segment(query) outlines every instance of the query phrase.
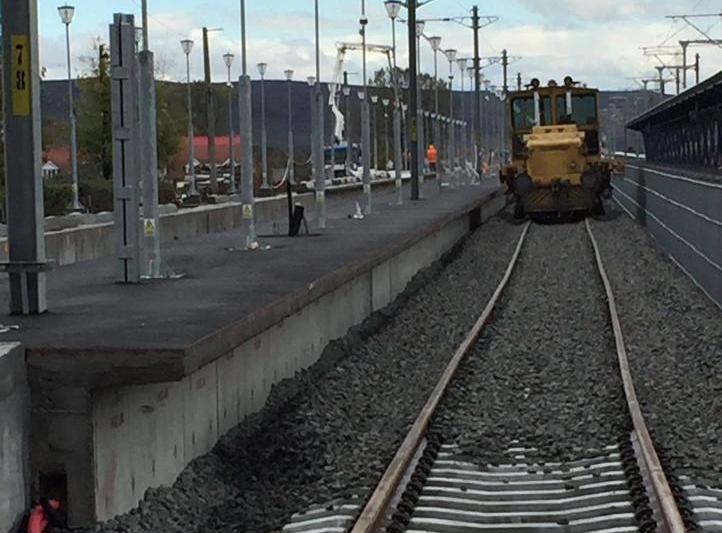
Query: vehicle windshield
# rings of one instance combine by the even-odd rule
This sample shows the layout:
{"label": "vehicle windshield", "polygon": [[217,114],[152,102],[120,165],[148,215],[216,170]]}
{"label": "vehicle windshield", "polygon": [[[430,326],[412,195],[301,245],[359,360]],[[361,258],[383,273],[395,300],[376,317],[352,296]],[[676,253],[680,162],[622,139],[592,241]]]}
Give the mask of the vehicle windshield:
{"label": "vehicle windshield", "polygon": [[558,123],[563,124],[593,125],[597,123],[597,102],[596,95],[592,94],[578,94],[572,96],[572,111],[571,116],[566,108],[566,95],[561,96],[557,96],[556,106],[557,110]]}
{"label": "vehicle windshield", "polygon": [[[533,96],[515,98],[512,102],[512,114],[513,126],[515,130],[527,130],[532,128],[535,124],[534,100]],[[552,117],[551,108],[551,99],[547,96],[540,97],[540,125],[542,126],[551,124]]]}

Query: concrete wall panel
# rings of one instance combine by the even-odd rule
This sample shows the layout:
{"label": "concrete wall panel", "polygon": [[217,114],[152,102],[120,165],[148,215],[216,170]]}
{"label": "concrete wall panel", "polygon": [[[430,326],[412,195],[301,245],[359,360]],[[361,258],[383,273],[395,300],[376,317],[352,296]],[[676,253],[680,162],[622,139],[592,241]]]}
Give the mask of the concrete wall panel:
{"label": "concrete wall panel", "polygon": [[1,343],[0,348],[0,532],[9,531],[17,522],[28,506],[30,482],[29,471],[29,418],[30,404],[29,391],[26,379],[24,350],[16,343]]}

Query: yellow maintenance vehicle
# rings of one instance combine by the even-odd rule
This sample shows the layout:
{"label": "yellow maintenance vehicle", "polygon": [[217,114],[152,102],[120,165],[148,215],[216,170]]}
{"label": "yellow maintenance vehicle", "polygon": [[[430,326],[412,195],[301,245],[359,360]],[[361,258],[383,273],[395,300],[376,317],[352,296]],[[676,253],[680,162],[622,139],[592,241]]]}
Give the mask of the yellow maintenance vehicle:
{"label": "yellow maintenance vehicle", "polygon": [[562,87],[553,80],[544,88],[536,78],[525,90],[509,93],[507,100],[507,113],[512,151],[511,163],[500,169],[500,179],[507,187],[507,193],[515,198],[515,217],[538,214],[555,215],[559,216],[581,211],[596,214],[603,214],[602,198],[611,192],[610,179],[614,164],[602,156],[600,137],[598,90],[581,86],[570,77],[566,77]]}

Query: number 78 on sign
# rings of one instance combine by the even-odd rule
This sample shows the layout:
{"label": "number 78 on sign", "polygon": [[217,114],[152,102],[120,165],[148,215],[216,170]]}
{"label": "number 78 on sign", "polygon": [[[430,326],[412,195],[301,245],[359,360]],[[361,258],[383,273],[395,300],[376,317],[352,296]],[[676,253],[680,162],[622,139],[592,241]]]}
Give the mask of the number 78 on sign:
{"label": "number 78 on sign", "polygon": [[27,35],[11,35],[11,74],[10,82],[12,106],[12,114],[15,116],[29,116],[31,105],[31,68],[30,61],[29,40]]}

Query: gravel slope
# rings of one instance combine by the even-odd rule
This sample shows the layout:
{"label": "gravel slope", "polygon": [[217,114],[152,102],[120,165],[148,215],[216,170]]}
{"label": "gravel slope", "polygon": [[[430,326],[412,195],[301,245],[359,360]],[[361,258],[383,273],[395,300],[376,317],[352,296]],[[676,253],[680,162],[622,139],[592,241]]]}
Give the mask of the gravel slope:
{"label": "gravel slope", "polygon": [[266,408],[224,437],[212,452],[189,465],[172,488],[151,489],[137,510],[95,528],[103,532],[161,532],[268,531],[281,527],[292,513],[314,504],[349,495],[350,487],[373,487],[427,397],[448,359],[487,301],[503,273],[522,228],[494,218],[468,239],[462,250],[445,266],[432,267],[418,276],[396,305],[369,318],[364,324],[327,348],[322,358],[312,369],[274,388]]}
{"label": "gravel slope", "polygon": [[458,443],[463,452],[478,462],[488,463],[509,462],[505,450],[517,439],[524,445],[538,448],[538,452],[526,454],[530,459],[561,461],[579,459],[583,450],[596,450],[611,444],[628,431],[629,423],[603,289],[597,273],[584,224],[532,225],[517,268],[500,301],[493,320],[483,333],[480,341],[464,362],[433,424],[433,431],[446,443]]}
{"label": "gravel slope", "polygon": [[618,305],[636,386],[646,419],[656,444],[662,449],[676,474],[687,474],[697,481],[722,488],[722,313],[664,253],[655,247],[653,242],[641,228],[625,215],[611,222],[593,224]]}

